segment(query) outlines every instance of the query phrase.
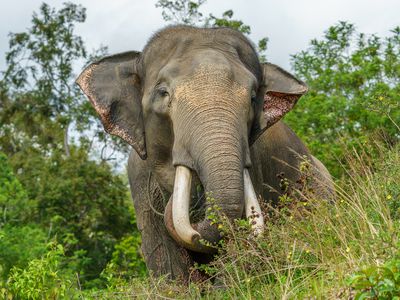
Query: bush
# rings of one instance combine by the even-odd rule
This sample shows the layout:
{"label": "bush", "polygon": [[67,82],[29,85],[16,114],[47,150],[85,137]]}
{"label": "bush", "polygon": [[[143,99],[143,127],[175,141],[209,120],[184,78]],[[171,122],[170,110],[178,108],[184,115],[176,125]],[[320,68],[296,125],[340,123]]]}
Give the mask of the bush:
{"label": "bush", "polygon": [[141,243],[141,239],[139,235],[130,235],[121,239],[119,243],[115,245],[114,251],[112,255],[112,258],[103,272],[102,276],[107,279],[109,285],[113,285],[117,282],[129,280],[130,278],[137,277],[143,278],[147,273],[147,269],[142,257],[140,247]]}
{"label": "bush", "polygon": [[[36,206],[35,213],[31,220],[47,230],[50,237],[56,237],[58,243],[65,246],[66,255],[74,260],[74,267],[81,279],[83,285],[94,286],[89,281],[98,279],[100,274],[111,258],[115,244],[128,233],[135,234],[135,228],[130,223],[130,208],[132,204],[129,200],[127,184],[121,177],[113,174],[111,167],[105,163],[98,163],[91,160],[84,149],[70,146],[70,157],[65,157],[62,152],[56,152],[48,157],[39,156],[32,153],[29,160],[20,160],[15,162],[16,168],[21,170],[19,177],[21,181],[27,189],[28,197],[34,200]],[[99,281],[93,281],[95,286]]]}
{"label": "bush", "polygon": [[64,250],[62,246],[52,243],[48,244],[48,252],[40,258],[32,260],[25,269],[15,267],[11,270],[11,274],[8,281],[9,292],[16,297],[23,299],[52,299],[65,298],[68,292],[71,288],[72,283],[71,276],[62,272],[62,268],[61,264],[64,258]]}
{"label": "bush", "polygon": [[28,200],[28,196],[26,191],[23,187],[20,182],[15,176],[10,165],[9,164],[6,155],[0,152],[0,227],[5,224],[19,224],[24,222],[32,213],[33,206],[32,202]]}
{"label": "bush", "polygon": [[349,278],[348,283],[356,292],[355,296],[355,300],[364,299],[391,299],[396,300],[400,299],[400,258],[395,258],[386,262],[381,266],[376,266],[376,265],[365,268],[357,272]]}
{"label": "bush", "polygon": [[23,268],[27,266],[28,262],[43,255],[46,251],[47,234],[37,225],[31,224],[33,225],[21,226],[16,227],[8,225],[0,229],[0,274],[3,280],[6,280],[12,267],[16,267]]}

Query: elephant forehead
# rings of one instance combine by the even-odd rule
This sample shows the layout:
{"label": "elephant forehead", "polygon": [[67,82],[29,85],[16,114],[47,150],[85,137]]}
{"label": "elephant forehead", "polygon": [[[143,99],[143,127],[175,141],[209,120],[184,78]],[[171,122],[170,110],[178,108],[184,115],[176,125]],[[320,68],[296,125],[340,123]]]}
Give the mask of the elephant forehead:
{"label": "elephant forehead", "polygon": [[217,93],[219,101],[226,97],[229,99],[245,98],[248,93],[247,88],[235,81],[231,73],[225,69],[220,67],[207,64],[200,64],[196,69],[191,76],[189,76],[183,80],[175,87],[174,93],[176,99],[184,99],[189,102],[194,101],[198,102],[198,97],[201,96],[205,98],[208,96],[215,97]]}

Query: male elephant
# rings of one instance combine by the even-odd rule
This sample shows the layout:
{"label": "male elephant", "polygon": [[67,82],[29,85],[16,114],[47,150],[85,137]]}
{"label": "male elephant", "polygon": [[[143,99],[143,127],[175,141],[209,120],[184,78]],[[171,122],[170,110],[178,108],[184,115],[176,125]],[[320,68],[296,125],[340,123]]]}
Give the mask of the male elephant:
{"label": "male elephant", "polygon": [[[321,195],[330,193],[331,186],[329,174],[323,165],[313,157],[293,131],[280,120],[307,91],[306,85],[276,65],[259,62],[254,46],[240,32],[227,28],[197,28],[185,26],[173,26],[161,30],[152,37],[142,52],[128,52],[106,57],[88,66],[79,77],[77,82],[98,113],[107,132],[121,137],[134,148],[128,161],[128,174],[137,217],[137,223],[142,236],[142,250],[148,267],[156,275],[168,274],[173,278],[187,279],[194,261],[202,261],[214,250],[198,240],[219,241],[219,233],[203,214],[209,204],[202,201],[204,193],[210,193],[229,220],[252,216],[252,225],[256,234],[263,230],[263,220],[257,196],[270,201],[276,200],[280,191],[278,174],[283,174],[290,181],[298,181],[300,157],[308,157],[314,167],[317,180],[316,189]],[[194,217],[188,212],[197,208],[201,212]]]}

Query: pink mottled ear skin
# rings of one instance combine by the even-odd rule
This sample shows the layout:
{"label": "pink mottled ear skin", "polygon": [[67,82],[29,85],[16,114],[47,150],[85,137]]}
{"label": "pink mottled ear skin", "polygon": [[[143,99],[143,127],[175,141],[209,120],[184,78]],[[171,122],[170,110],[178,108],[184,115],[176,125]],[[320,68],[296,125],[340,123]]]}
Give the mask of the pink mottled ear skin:
{"label": "pink mottled ear skin", "polygon": [[281,119],[285,114],[291,110],[301,96],[302,95],[293,95],[276,92],[267,92],[264,97],[264,103],[263,108],[266,125],[267,128],[271,126]]}
{"label": "pink mottled ear skin", "polygon": [[308,89],[305,83],[295,78],[294,76],[277,66],[269,63],[262,64],[263,70],[263,83],[261,88],[263,99],[262,108],[263,112],[259,114],[258,120],[255,124],[250,139],[250,145],[254,143],[261,134],[270,127],[277,122],[288,112],[292,109],[302,95],[306,93]]}

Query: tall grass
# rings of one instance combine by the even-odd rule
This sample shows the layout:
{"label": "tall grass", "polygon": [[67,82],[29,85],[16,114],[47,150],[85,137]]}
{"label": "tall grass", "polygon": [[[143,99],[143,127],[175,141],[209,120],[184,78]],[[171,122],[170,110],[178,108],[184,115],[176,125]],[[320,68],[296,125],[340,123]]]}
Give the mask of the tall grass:
{"label": "tall grass", "polygon": [[[222,216],[218,221],[225,237],[217,258],[208,266],[197,266],[210,276],[209,280],[200,284],[191,284],[188,288],[160,279],[154,279],[147,282],[136,281],[120,286],[119,290],[122,294],[151,299],[155,298],[254,299],[293,299],[313,298],[322,299],[353,298],[357,292],[348,284],[350,276],[366,266],[379,266],[398,254],[400,199],[400,145],[390,149],[382,145],[377,144],[363,147],[361,152],[351,151],[347,156],[348,162],[347,175],[336,183],[336,198],[334,202],[316,198],[310,190],[296,191],[302,194],[301,200],[296,200],[290,196],[281,197],[281,203],[276,207],[264,207],[267,222],[265,234],[260,238],[251,238],[250,230],[247,222],[239,221],[232,224],[225,222]],[[118,299],[120,294],[110,293],[104,298],[114,297]]]}
{"label": "tall grass", "polygon": [[[218,255],[212,263],[195,267],[209,275],[209,279],[201,283],[195,283],[185,286],[169,281],[164,278],[133,279],[129,282],[115,274],[104,274],[109,284],[107,290],[81,291],[78,284],[73,284],[63,293],[71,299],[125,299],[129,298],[152,299],[308,299],[351,299],[363,293],[373,298],[382,282],[391,287],[395,296],[400,290],[400,259],[389,265],[391,276],[399,280],[385,278],[387,262],[400,257],[399,244],[400,194],[400,144],[393,146],[375,144],[362,147],[362,151],[351,150],[347,156],[348,163],[345,176],[336,182],[336,200],[330,201],[317,197],[308,184],[303,184],[302,189],[288,188],[288,193],[280,198],[278,205],[263,207],[266,221],[266,230],[262,237],[253,238],[247,221],[228,222],[219,214],[218,209],[211,214],[213,221],[218,223],[223,236]],[[21,278],[29,278],[27,273],[21,277],[16,269],[8,288],[22,299],[25,289]],[[308,169],[304,163],[304,182],[309,183]],[[368,274],[374,274],[375,281],[371,281]]]}

